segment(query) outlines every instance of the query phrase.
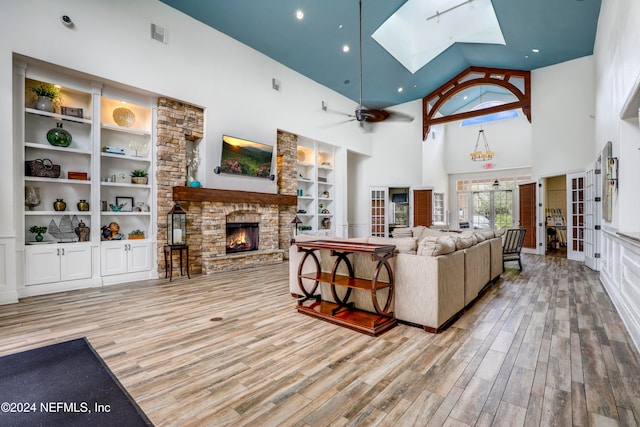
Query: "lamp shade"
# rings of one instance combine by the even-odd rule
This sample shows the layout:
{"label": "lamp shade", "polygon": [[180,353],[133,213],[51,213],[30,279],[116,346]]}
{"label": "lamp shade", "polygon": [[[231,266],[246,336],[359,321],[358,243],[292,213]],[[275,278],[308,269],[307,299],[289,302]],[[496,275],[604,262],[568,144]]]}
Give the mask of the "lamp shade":
{"label": "lamp shade", "polygon": [[186,245],[186,213],[177,202],[168,213],[167,216],[167,241],[169,245]]}

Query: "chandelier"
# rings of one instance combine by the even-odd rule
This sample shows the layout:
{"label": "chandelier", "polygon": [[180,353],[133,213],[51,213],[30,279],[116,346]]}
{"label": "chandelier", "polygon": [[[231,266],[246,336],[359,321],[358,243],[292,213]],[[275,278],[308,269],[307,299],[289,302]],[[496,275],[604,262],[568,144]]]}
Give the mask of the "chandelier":
{"label": "chandelier", "polygon": [[[477,138],[474,150],[470,155],[472,161],[487,161],[493,159],[494,153],[490,149],[483,129],[480,129]],[[479,150],[480,143],[482,137],[484,151]]]}

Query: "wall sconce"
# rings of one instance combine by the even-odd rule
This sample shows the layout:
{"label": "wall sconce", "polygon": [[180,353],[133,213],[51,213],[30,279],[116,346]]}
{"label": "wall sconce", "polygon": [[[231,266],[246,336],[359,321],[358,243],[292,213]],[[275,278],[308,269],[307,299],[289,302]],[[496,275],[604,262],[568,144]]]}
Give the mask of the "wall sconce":
{"label": "wall sconce", "polygon": [[618,159],[617,157],[611,157],[608,159],[609,173],[609,178],[608,176],[609,185],[613,187],[617,190],[618,188],[618,168],[619,164]]}

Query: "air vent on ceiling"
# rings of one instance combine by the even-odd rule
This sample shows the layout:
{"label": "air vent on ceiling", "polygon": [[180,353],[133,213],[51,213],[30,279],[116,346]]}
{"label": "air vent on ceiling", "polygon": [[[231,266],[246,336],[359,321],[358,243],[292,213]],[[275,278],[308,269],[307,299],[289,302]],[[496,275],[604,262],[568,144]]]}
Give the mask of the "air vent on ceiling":
{"label": "air vent on ceiling", "polygon": [[278,80],[274,78],[272,78],[272,88],[277,91],[280,91],[281,86],[281,82]]}
{"label": "air vent on ceiling", "polygon": [[167,42],[168,44],[168,33],[166,29],[157,25],[153,23],[151,23],[151,38],[166,44]]}

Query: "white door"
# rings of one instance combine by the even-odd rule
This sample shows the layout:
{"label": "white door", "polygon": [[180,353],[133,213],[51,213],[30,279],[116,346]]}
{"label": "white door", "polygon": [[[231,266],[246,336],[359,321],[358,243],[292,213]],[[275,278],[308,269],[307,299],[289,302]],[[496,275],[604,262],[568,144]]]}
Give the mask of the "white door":
{"label": "white door", "polygon": [[601,199],[601,181],[600,160],[596,163],[588,166],[585,171],[586,176],[585,187],[585,240],[584,244],[585,252],[585,265],[593,270],[600,271],[600,223],[602,204]]}
{"label": "white door", "polygon": [[371,187],[370,190],[370,231],[369,229],[370,236],[379,237],[388,237],[387,205],[388,193],[388,187]]}
{"label": "white door", "polygon": [[26,246],[26,285],[33,285],[60,281],[60,247],[56,245],[46,244],[35,246]]}
{"label": "white door", "polygon": [[104,276],[127,273],[127,253],[125,250],[123,242],[111,242],[101,244],[101,274]]}
{"label": "white door", "polygon": [[60,249],[60,280],[74,280],[90,278],[92,274],[92,261],[91,252],[92,250],[90,245],[63,245]]}
{"label": "white door", "polygon": [[586,213],[585,204],[585,192],[586,176],[585,172],[566,174],[567,186],[567,208],[568,212],[567,223],[567,258],[571,260],[585,261],[585,217]]}
{"label": "white door", "polygon": [[150,270],[151,266],[151,257],[149,244],[144,241],[138,242],[132,241],[130,240],[125,246],[127,254],[128,272],[137,272]]}

